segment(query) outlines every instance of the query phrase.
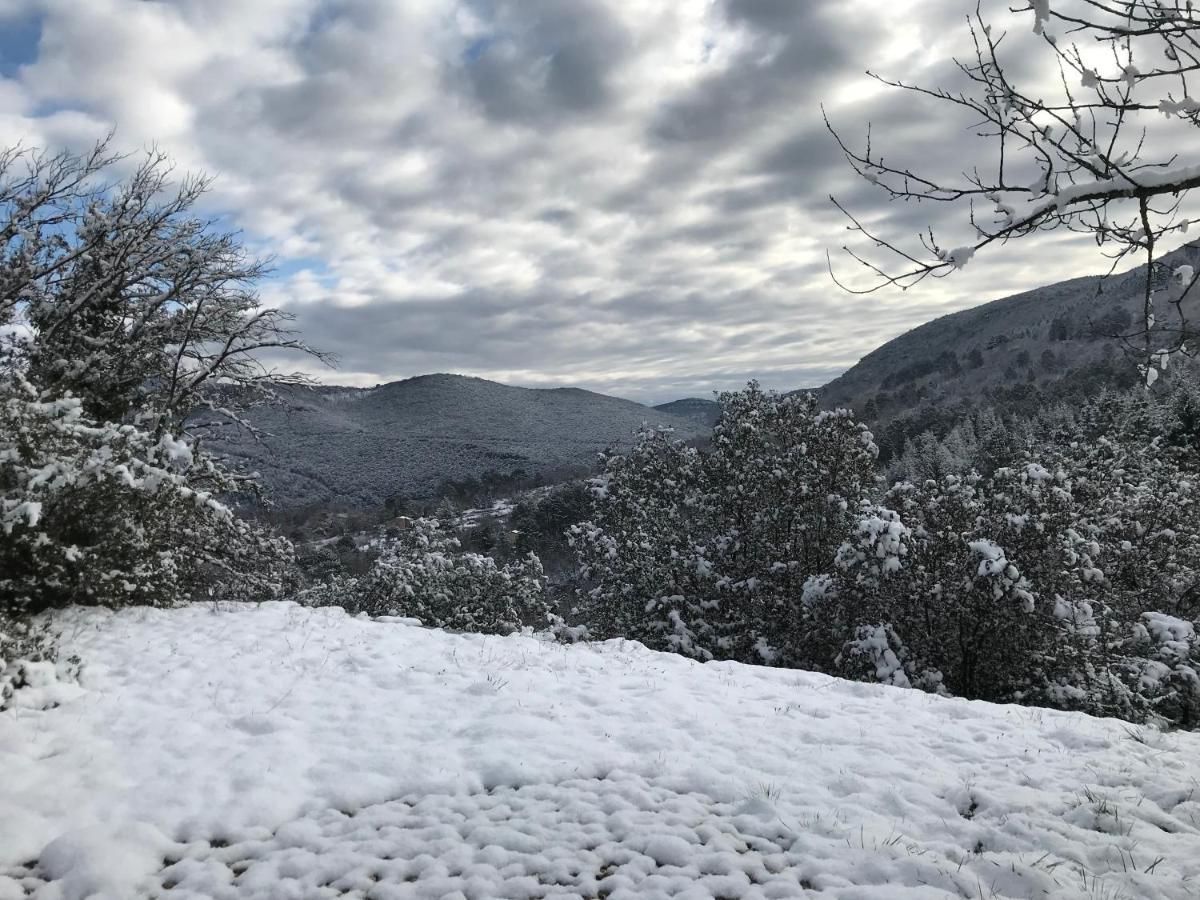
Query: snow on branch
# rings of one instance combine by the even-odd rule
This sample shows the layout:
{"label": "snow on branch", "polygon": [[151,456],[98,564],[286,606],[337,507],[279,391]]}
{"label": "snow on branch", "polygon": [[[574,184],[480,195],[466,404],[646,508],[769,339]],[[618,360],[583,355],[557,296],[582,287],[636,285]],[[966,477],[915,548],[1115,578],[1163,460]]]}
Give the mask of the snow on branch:
{"label": "snow on branch", "polygon": [[867,294],[887,287],[911,288],[930,278],[945,278],[963,267],[980,251],[1043,231],[1066,230],[1090,236],[1110,261],[1110,271],[1129,259],[1147,262],[1142,324],[1126,341],[1148,367],[1155,357],[1185,351],[1190,328],[1182,303],[1192,286],[1169,297],[1174,318],[1154,317],[1151,267],[1171,239],[1181,240],[1200,213],[1185,207],[1191,190],[1200,186],[1200,157],[1183,157],[1196,143],[1193,129],[1200,125],[1200,102],[1193,98],[1191,84],[1200,68],[1200,24],[1191,3],[1175,5],[1154,0],[1079,0],[1070,4],[1033,0],[1010,11],[1016,22],[1031,20],[1036,39],[1057,71],[1054,80],[1020,85],[1001,47],[1018,39],[985,20],[980,6],[966,19],[973,53],[954,62],[963,85],[955,89],[926,86],[867,73],[880,84],[969,115],[974,135],[983,141],[978,159],[957,173],[927,171],[899,163],[878,149],[869,124],[862,145],[848,140],[825,113],[825,124],[855,172],[893,201],[959,209],[969,237],[945,244],[930,226],[909,246],[895,239],[886,224],[872,224],[833,195],[830,199],[859,240],[840,249],[868,276],[864,281],[847,280],[829,259],[830,276],[847,291]]}

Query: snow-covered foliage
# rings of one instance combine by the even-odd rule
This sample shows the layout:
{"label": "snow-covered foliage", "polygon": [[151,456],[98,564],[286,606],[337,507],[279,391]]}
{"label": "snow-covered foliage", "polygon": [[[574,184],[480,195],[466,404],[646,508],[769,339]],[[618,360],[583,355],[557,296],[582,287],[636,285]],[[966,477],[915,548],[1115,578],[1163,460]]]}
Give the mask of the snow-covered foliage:
{"label": "snow-covered foliage", "polygon": [[904,662],[908,654],[894,629],[887,625],[863,625],[858,628],[854,638],[847,642],[835,662],[840,674],[857,680],[874,681],[899,687],[912,687]]}
{"label": "snow-covered foliage", "polygon": [[1131,691],[1147,711],[1166,721],[1193,728],[1200,724],[1200,641],[1197,637],[1195,622],[1160,613],[1146,612],[1127,637],[1123,648],[1125,655],[1125,679]]}
{"label": "snow-covered foliage", "polygon": [[907,531],[904,554],[892,556],[893,565],[880,567],[871,556],[850,560],[834,570],[837,604],[827,612],[842,628],[857,629],[886,622],[893,642],[904,642],[909,681],[916,682],[923,671],[938,673],[932,680],[956,695],[1011,700],[1054,643],[1052,610],[1038,606],[1024,569],[1032,555],[1015,551],[1037,543],[1060,524],[1054,516],[1057,493],[1023,471],[1003,470],[986,484],[976,476],[896,485],[884,499]]}
{"label": "snow-covered foliage", "polygon": [[812,396],[765,393],[753,382],[745,391],[721,395],[722,415],[714,429],[711,448],[702,452],[659,432],[646,432],[630,454],[609,454],[595,486],[595,516],[571,531],[588,587],[579,597],[585,620],[597,635],[634,637],[656,648],[673,649],[695,657],[797,663],[806,658],[804,608],[800,601],[806,579],[824,569],[842,542],[873,479],[874,446],[870,433],[846,411],[821,412]]}
{"label": "snow-covered foliage", "polygon": [[940,481],[950,475],[962,476],[973,470],[985,475],[991,475],[999,468],[1012,463],[1019,454],[1028,428],[1025,423],[1002,419],[988,406],[972,415],[962,416],[941,439],[928,430],[905,440],[902,452],[890,460],[886,470],[890,481],[909,481],[919,484],[929,480]]}
{"label": "snow-covered foliage", "polygon": [[533,553],[500,566],[492,556],[462,551],[459,540],[441,528],[435,519],[416,519],[411,528],[389,542],[368,573],[360,578],[336,578],[307,592],[305,601],[314,605],[334,605],[373,616],[396,616],[418,620],[424,625],[462,631],[505,634],[530,626],[543,629],[555,623],[546,593],[541,563]]}
{"label": "snow-covered foliage", "polygon": [[844,414],[818,413],[811,400],[765,394],[754,388],[726,397],[711,451],[696,450],[659,433],[646,434],[630,456],[611,455],[595,486],[595,515],[572,532],[587,587],[577,611],[594,634],[626,636],[702,659],[725,658],[807,668],[980,699],[1038,704],[1187,727],[1200,726],[1200,684],[1194,624],[1200,609],[1200,468],[1197,398],[1180,386],[1174,394],[1109,393],[1077,410],[1053,409],[1037,421],[1014,423],[978,414],[941,441],[930,436],[905,454],[907,464],[939,472],[938,477],[899,481],[881,494],[871,476],[871,437]]}
{"label": "snow-covered foliage", "polygon": [[[59,662],[56,639],[49,619],[35,621],[24,615],[19,615],[0,607],[0,713],[11,706],[18,690],[37,686],[39,682],[58,679],[60,674],[69,679],[78,674],[79,659],[75,657]],[[24,692],[22,699],[29,694]]]}
{"label": "snow-covered foliage", "polygon": [[191,178],[172,189],[169,161],[154,152],[124,180],[112,175],[123,163],[101,144],[87,155],[51,154],[19,149],[0,152],[0,615],[17,624],[33,612],[68,605],[167,605],[202,598],[269,598],[283,591],[293,555],[290,543],[235,516],[227,501],[249,485],[200,448],[201,411],[218,412],[225,423],[238,419],[238,409],[222,402],[231,395],[243,403],[264,396],[271,373],[257,355],[264,350],[307,349],[284,328],[285,316],[260,306],[252,284],[265,268],[246,254],[235,235],[224,233],[191,212],[208,182]]}
{"label": "snow-covered foliage", "polygon": [[[843,546],[822,592],[822,605],[841,630],[871,629],[866,647],[879,646],[883,635],[906,652],[894,654],[914,684],[928,672],[938,672],[937,683],[954,694],[1082,709],[1137,720],[1151,719],[1191,728],[1200,723],[1200,692],[1193,622],[1200,612],[1200,483],[1188,396],[1160,398],[1114,394],[1101,397],[1033,443],[1021,464],[1002,467],[986,478],[974,472],[894,485],[881,502],[898,515],[885,531],[878,510],[868,510],[859,529],[860,543]],[[891,668],[878,664],[887,681],[897,683]]]}
{"label": "snow-covered foliage", "polygon": [[40,392],[20,376],[0,376],[0,608],[27,613],[78,603],[111,606],[168,604],[206,596],[214,590],[229,598],[277,594],[292,552],[289,543],[237,518],[215,495],[236,487],[210,459],[168,435],[157,438],[133,425],[94,421],[85,414],[80,399]]}

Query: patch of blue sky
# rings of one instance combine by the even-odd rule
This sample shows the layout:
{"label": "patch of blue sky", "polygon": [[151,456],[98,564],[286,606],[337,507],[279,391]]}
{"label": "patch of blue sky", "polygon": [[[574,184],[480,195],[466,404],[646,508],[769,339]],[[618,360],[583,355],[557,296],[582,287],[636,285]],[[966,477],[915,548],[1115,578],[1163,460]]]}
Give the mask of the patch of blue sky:
{"label": "patch of blue sky", "polygon": [[42,26],[41,16],[26,12],[13,17],[7,17],[0,13],[0,78],[13,78],[17,76],[21,67],[36,61],[38,56]]}
{"label": "patch of blue sky", "polygon": [[464,61],[469,63],[474,62],[481,58],[497,38],[493,35],[484,35],[473,40],[465,49],[463,53],[463,57]]}
{"label": "patch of blue sky", "polygon": [[274,280],[286,280],[302,272],[306,272],[322,283],[332,282],[333,275],[323,261],[315,257],[300,257],[290,258],[276,257],[273,262],[272,271],[268,277]]}

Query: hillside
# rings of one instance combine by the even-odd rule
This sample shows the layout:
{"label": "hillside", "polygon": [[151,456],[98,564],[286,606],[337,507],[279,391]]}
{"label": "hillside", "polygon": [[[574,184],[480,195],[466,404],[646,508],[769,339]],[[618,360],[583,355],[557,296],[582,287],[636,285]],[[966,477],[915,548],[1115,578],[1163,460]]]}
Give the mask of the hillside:
{"label": "hillside", "polygon": [[374,505],[397,493],[412,498],[430,498],[444,479],[477,478],[489,470],[506,474],[522,471],[530,475],[556,469],[590,465],[604,447],[628,443],[641,424],[672,426],[684,438],[704,432],[705,426],[694,418],[579,389],[526,389],[458,375],[428,375],[366,389],[335,387],[282,389],[281,402],[254,410],[250,420],[267,434],[260,444],[244,434],[218,447],[244,470],[259,470],[270,497],[283,508],[323,502]]}
{"label": "hillside", "polygon": [[715,424],[720,414],[720,406],[715,400],[699,398],[686,398],[657,405],[653,408],[658,411],[686,418],[698,423],[706,429],[711,429]]}
{"label": "hillside", "polygon": [[65,652],[84,659],[82,685],[60,684],[43,671],[0,730],[0,897],[111,898],[612,898],[944,900],[951,898],[1193,898],[1200,874],[1200,735],[1151,731],[1085,715],[960,700],[789,670],[692,661],[622,641],[564,646],[533,637],[461,635],[281,603],[174,609],[76,610],[64,614]]}
{"label": "hillside", "polygon": [[[1082,277],[1046,286],[935,319],[885,343],[817,392],[825,405],[853,407],[875,425],[904,419],[916,422],[948,415],[961,406],[987,402],[1003,406],[1036,404],[1039,397],[1069,396],[1073,392],[1089,392],[1102,383],[1133,379],[1133,369],[1124,358],[1115,335],[1127,332],[1139,315],[1144,266],[1102,280],[1099,276]],[[1194,244],[1182,247],[1162,260],[1172,267],[1185,262],[1200,266],[1200,247]]]}
{"label": "hillside", "polygon": [[[683,439],[707,435],[720,412],[712,399],[686,398],[651,407],[575,388],[527,389],[463,376],[439,374],[418,377],[369,389],[326,387],[284,389],[281,403],[255,410],[250,420],[268,435],[260,444],[243,434],[230,443],[215,445],[246,471],[259,471],[270,495],[281,508],[333,502],[357,506],[378,504],[393,495],[422,499],[433,498],[444,480],[477,479],[485,473],[540,475],[589,465],[604,447],[625,445],[643,423],[673,427]],[[1126,332],[1139,314],[1142,267],[1111,277],[1088,276],[1046,286],[936,319],[888,341],[817,392],[825,406],[851,406],[875,427],[885,458],[900,449],[906,436],[947,426],[965,409],[983,404],[1016,411],[1030,410],[1045,401],[1093,392],[1101,385],[1131,384],[1135,374],[1114,336]],[[1163,259],[1171,266],[1184,262],[1200,266],[1200,246],[1187,245]]]}

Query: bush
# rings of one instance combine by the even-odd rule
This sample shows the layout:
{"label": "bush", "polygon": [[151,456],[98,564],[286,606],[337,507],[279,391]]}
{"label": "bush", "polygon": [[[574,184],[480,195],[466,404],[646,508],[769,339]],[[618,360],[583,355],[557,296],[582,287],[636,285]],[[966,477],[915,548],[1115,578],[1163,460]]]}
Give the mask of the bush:
{"label": "bush", "polygon": [[0,608],[0,712],[12,705],[16,692],[22,688],[35,686],[46,679],[48,672],[53,672],[53,678],[72,680],[78,675],[80,664],[78,656],[59,661],[56,638],[47,619],[37,623],[25,617],[15,616]]}
{"label": "bush", "polygon": [[608,454],[602,475],[593,483],[595,501],[592,519],[571,529],[586,586],[578,597],[583,616],[593,634],[604,637],[620,635],[640,640],[653,648],[675,650],[704,660],[714,658],[799,664],[809,660],[800,595],[807,577],[824,570],[852,523],[858,503],[873,482],[874,445],[870,433],[846,411],[821,412],[812,396],[786,396],[764,392],[753,382],[747,390],[720,396],[722,411],[709,450],[701,452],[658,432],[644,432],[629,455]]}
{"label": "bush", "polygon": [[1144,613],[1132,629],[1122,649],[1125,658],[1122,675],[1130,699],[1129,710],[1137,719],[1150,718],[1187,728],[1197,728],[1200,724],[1200,640],[1197,636],[1195,623],[1159,613]]}
{"label": "bush", "polygon": [[46,398],[18,376],[0,378],[0,551],[0,608],[11,615],[30,614],[75,603],[116,607],[138,604],[161,605],[212,595],[261,598],[280,593],[292,556],[288,541],[268,535],[239,519],[217,499],[215,491],[231,486],[208,460],[194,456],[189,446],[168,436],[157,439],[133,426],[90,421],[76,397]]}
{"label": "bush", "polygon": [[[956,695],[1009,702],[1039,678],[1062,635],[1052,600],[1053,586],[1040,581],[1032,585],[1027,570],[1040,572],[1047,555],[1055,557],[1054,542],[1061,530],[1056,481],[1038,466],[1021,471],[1004,469],[991,481],[953,476],[920,485],[898,484],[882,498],[884,510],[866,509],[858,532],[882,538],[843,544],[830,577],[833,587],[817,614],[831,620],[843,635],[884,622],[895,642],[902,642],[908,681],[936,684]],[[842,646],[832,640],[824,654],[842,653]],[[885,533],[878,525],[882,521],[890,527]],[[1051,588],[1043,596],[1036,588]]]}
{"label": "bush", "polygon": [[316,605],[340,605],[351,613],[411,617],[420,620],[424,625],[461,631],[503,634],[516,632],[527,626],[541,628],[555,624],[546,595],[541,564],[533,554],[501,566],[491,557],[462,551],[458,540],[441,529],[436,519],[417,519],[412,527],[384,550],[366,575],[360,578],[339,577],[303,595],[306,602]]}
{"label": "bush", "polygon": [[1077,411],[1055,408],[1014,428],[983,413],[963,422],[940,441],[930,433],[909,444],[903,463],[913,471],[938,471],[938,477],[898,482],[886,492],[873,489],[870,435],[843,413],[819,413],[812,401],[764,394],[754,387],[722,398],[723,413],[707,453],[686,446],[661,433],[645,433],[629,455],[609,455],[594,486],[594,517],[571,531],[586,582],[579,606],[594,637],[625,636],[701,659],[729,659],[804,667],[849,677],[992,701],[1043,705],[1176,727],[1200,728],[1200,461],[1195,392],[1185,388],[1164,397],[1140,393],[1103,395]]}
{"label": "bush", "polygon": [[[880,501],[885,509],[865,508],[856,538],[844,543],[830,572],[811,586],[813,633],[822,635],[823,656],[845,664],[847,640],[868,640],[865,647],[889,648],[910,684],[936,684],[956,694],[979,699],[1032,703],[1186,727],[1200,725],[1200,682],[1194,620],[1200,588],[1200,488],[1191,441],[1175,441],[1187,403],[1136,396],[1105,395],[1041,438],[1020,465],[1001,467],[987,480],[974,473],[894,486]],[[896,668],[871,658],[884,681],[900,683]]]}

